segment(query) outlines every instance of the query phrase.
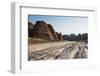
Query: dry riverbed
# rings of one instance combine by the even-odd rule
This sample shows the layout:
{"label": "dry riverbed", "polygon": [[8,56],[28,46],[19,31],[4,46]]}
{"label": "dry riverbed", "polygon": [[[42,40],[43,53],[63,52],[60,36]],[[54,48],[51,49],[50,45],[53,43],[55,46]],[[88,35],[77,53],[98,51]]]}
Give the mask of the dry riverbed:
{"label": "dry riverbed", "polygon": [[39,60],[49,60],[64,59],[70,59],[83,58],[87,58],[88,56],[87,55],[88,51],[88,47],[86,43],[84,42],[71,42],[73,41],[67,42],[68,41],[64,42],[66,41],[62,42],[51,42],[47,43],[33,44],[29,45],[28,52],[28,59],[29,61],[36,60],[34,61]]}

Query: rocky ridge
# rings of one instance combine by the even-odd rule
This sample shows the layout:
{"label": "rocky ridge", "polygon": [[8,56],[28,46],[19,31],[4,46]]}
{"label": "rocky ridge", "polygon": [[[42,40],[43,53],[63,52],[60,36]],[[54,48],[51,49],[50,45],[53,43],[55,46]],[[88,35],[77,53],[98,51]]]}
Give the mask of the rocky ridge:
{"label": "rocky ridge", "polygon": [[46,40],[55,41],[59,41],[57,40],[62,41],[63,39],[63,37],[61,33],[56,32],[51,24],[48,24],[44,21],[37,21],[35,22],[37,23],[33,24],[30,22],[28,22],[28,36],[34,38],[38,38]]}

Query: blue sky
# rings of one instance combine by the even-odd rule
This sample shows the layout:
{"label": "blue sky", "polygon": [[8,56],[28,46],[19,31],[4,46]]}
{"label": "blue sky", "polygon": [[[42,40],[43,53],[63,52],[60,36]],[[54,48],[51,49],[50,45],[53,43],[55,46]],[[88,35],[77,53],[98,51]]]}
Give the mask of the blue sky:
{"label": "blue sky", "polygon": [[61,32],[64,36],[64,34],[68,34],[75,33],[75,34],[82,33],[88,33],[88,17],[84,17],[74,16],[52,16],[38,15],[29,15],[28,17],[28,21],[33,23],[34,25],[36,21],[42,20],[46,22],[47,23],[52,25],[56,32]]}

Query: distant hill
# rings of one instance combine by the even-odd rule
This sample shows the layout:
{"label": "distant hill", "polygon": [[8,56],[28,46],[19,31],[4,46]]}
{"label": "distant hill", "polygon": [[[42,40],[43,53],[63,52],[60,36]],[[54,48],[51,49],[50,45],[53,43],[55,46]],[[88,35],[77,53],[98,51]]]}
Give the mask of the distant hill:
{"label": "distant hill", "polygon": [[86,41],[87,43],[88,39],[88,34],[86,33],[80,34],[80,33],[77,35],[73,34],[67,35],[63,35],[64,40],[75,41]]}

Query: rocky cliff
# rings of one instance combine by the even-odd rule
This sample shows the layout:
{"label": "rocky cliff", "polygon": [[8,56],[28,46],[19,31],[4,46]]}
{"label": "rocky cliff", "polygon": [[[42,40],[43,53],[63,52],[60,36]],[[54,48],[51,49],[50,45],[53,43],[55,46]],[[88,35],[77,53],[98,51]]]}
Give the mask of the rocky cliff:
{"label": "rocky cliff", "polygon": [[38,38],[46,40],[53,40],[54,41],[59,40],[63,40],[63,37],[61,33],[56,32],[51,24],[48,24],[44,21],[35,21],[37,22],[33,25],[32,23],[28,22],[28,36],[34,38]]}

